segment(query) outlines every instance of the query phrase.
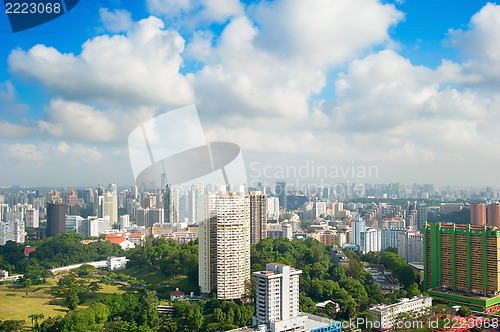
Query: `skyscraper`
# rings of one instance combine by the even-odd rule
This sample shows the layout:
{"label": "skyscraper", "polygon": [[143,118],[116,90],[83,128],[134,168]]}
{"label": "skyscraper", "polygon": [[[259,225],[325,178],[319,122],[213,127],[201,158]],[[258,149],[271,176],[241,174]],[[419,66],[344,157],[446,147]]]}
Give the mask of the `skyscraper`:
{"label": "skyscraper", "polygon": [[276,196],[278,196],[279,200],[279,205],[285,209],[287,209],[287,197],[286,186],[286,182],[276,182]]}
{"label": "skyscraper", "polygon": [[250,202],[250,241],[252,245],[256,244],[262,239],[267,238],[267,196],[263,194],[259,191],[256,191],[249,194]]}
{"label": "skyscraper", "polygon": [[490,226],[495,226],[500,229],[500,204],[498,203],[492,203],[487,206],[487,224]]}
{"label": "skyscraper", "polygon": [[242,194],[224,193],[209,193],[198,200],[199,215],[204,216],[199,225],[199,284],[203,293],[207,293],[215,289],[217,290],[217,299],[228,300],[241,298],[245,291],[245,283],[250,277],[250,199]]}
{"label": "skyscraper", "polygon": [[475,202],[470,204],[471,225],[482,225],[486,224],[486,205],[482,203],[479,203]]}
{"label": "skyscraper", "polygon": [[63,203],[47,203],[47,231],[46,233],[47,237],[55,236],[56,235],[65,233],[66,229],[65,222],[67,205]]}

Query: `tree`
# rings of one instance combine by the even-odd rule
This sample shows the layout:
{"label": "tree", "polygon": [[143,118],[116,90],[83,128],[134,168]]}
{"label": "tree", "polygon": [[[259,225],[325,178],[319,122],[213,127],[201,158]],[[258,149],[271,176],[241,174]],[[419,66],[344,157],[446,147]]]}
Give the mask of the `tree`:
{"label": "tree", "polygon": [[458,309],[457,313],[459,316],[464,317],[468,317],[472,315],[472,311],[468,307],[462,306]]}
{"label": "tree", "polygon": [[30,278],[26,278],[23,282],[23,286],[26,288],[29,288],[32,284],[32,280]]}

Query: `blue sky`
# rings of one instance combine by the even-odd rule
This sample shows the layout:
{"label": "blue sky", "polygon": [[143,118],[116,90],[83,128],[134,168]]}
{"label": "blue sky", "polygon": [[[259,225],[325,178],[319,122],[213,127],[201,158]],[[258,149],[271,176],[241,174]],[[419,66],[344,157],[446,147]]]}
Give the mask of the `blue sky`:
{"label": "blue sky", "polygon": [[[46,24],[15,34],[11,32],[6,14],[0,15],[0,154],[2,165],[0,185],[90,185],[100,181],[127,185],[133,183],[126,138],[135,127],[161,113],[195,103],[208,141],[227,141],[237,143],[242,149],[250,181],[274,182],[274,178],[258,178],[256,168],[307,165],[377,167],[377,176],[321,179],[325,182],[412,182],[476,186],[499,186],[497,171],[500,158],[495,152],[499,142],[500,96],[498,91],[500,72],[500,6],[483,1],[284,0],[277,1],[193,0],[82,1],[70,12]],[[307,177],[300,182],[314,182],[319,180]]]}

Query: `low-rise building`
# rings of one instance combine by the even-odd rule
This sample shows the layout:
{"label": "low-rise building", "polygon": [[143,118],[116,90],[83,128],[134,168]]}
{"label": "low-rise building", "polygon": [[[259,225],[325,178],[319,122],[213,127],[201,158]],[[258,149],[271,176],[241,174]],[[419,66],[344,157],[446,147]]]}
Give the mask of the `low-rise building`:
{"label": "low-rise building", "polygon": [[427,309],[432,306],[432,298],[420,295],[410,299],[406,298],[401,299],[397,303],[389,305],[380,305],[370,308],[368,311],[376,315],[376,319],[372,321],[374,329],[382,331],[390,329],[398,325],[398,317],[402,314],[409,314],[418,317],[427,313]]}
{"label": "low-rise building", "polygon": [[120,270],[122,270],[126,268],[127,259],[123,256],[121,257],[111,256],[107,258],[107,269],[111,271]]}
{"label": "low-rise building", "polygon": [[364,270],[369,273],[373,276],[373,281],[378,287],[382,293],[388,293],[396,291],[400,289],[400,283],[395,279],[390,271],[386,270],[384,266],[380,264],[368,264],[370,265],[365,265]]}
{"label": "low-rise building", "polygon": [[330,300],[326,300],[326,301],[316,304],[316,309],[321,312],[325,312],[327,308],[328,305],[330,305],[334,307],[336,313],[340,312],[340,308],[339,304]]}

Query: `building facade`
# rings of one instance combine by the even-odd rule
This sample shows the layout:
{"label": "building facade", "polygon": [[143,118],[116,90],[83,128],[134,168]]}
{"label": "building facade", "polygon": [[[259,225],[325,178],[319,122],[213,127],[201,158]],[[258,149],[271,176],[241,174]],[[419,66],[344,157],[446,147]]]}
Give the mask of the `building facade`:
{"label": "building facade", "polygon": [[424,286],[431,296],[453,303],[466,304],[481,308],[487,308],[500,303],[500,231],[495,227],[483,225],[466,225],[437,223],[424,226]]}
{"label": "building facade", "polygon": [[267,196],[258,191],[250,193],[249,197],[250,201],[250,239],[251,245],[256,245],[261,239],[265,239],[267,236]]}
{"label": "building facade", "polygon": [[67,208],[65,203],[47,203],[47,229],[46,233],[47,237],[55,236],[58,234],[64,234],[66,230],[65,219],[66,221],[66,212]]}
{"label": "building facade", "polygon": [[217,298],[223,300],[239,299],[244,295],[246,282],[250,279],[250,198],[242,194],[226,193],[209,193],[200,199],[198,206],[200,216],[205,215],[199,226],[199,283],[202,293],[208,293],[214,289],[217,289]]}

